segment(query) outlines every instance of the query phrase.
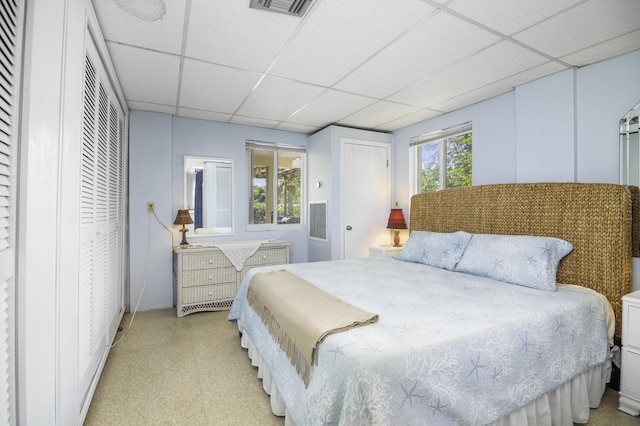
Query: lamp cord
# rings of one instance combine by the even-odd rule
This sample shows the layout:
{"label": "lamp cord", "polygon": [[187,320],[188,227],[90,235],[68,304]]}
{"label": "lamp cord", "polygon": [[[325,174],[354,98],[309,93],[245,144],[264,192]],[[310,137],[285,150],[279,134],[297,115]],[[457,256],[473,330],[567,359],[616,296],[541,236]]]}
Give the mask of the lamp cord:
{"label": "lamp cord", "polygon": [[[136,304],[127,328],[123,333],[118,340],[114,341],[111,345],[112,348],[121,341],[128,333],[131,327],[138,309],[141,299],[143,293],[146,287],[148,280],[148,263],[150,247],[150,238],[151,234],[150,227],[150,222],[148,219],[147,224],[147,250],[145,254],[144,267],[144,276],[143,285],[138,297]],[[174,245],[174,239],[173,232],[165,225],[161,222],[156,213],[154,208],[152,212],[156,220],[171,236],[171,247],[175,246]]]}

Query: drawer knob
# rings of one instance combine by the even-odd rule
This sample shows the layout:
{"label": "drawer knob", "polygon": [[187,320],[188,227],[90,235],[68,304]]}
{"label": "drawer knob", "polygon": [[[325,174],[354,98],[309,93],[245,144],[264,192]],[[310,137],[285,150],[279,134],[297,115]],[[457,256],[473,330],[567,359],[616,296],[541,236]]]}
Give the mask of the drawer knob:
{"label": "drawer knob", "polygon": [[268,257],[265,255],[263,255],[263,259],[266,259]]}
{"label": "drawer knob", "polygon": [[212,276],[209,276],[208,279],[211,280],[212,280]]}
{"label": "drawer knob", "polygon": [[209,262],[210,264],[213,263],[213,259],[209,259]]}
{"label": "drawer knob", "polygon": [[212,292],[209,292],[208,295],[211,296],[212,296]]}

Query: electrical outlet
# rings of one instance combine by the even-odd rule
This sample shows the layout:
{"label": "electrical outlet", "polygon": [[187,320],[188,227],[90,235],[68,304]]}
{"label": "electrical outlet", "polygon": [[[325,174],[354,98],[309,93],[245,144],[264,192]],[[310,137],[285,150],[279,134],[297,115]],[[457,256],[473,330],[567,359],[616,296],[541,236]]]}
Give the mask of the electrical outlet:
{"label": "electrical outlet", "polygon": [[148,202],[147,205],[147,212],[155,212],[155,203],[153,202]]}

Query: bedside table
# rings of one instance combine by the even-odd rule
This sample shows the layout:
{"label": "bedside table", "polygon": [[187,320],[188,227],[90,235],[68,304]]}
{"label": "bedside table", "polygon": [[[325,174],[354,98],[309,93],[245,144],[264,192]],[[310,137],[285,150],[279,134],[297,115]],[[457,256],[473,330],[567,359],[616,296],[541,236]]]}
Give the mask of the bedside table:
{"label": "bedside table", "polygon": [[398,247],[388,246],[381,246],[377,247],[369,247],[369,257],[381,257],[394,256],[398,254],[402,250],[402,246]]}
{"label": "bedside table", "polygon": [[631,415],[636,416],[640,415],[640,290],[623,296],[622,329],[621,374],[621,380],[619,404],[619,409]]}

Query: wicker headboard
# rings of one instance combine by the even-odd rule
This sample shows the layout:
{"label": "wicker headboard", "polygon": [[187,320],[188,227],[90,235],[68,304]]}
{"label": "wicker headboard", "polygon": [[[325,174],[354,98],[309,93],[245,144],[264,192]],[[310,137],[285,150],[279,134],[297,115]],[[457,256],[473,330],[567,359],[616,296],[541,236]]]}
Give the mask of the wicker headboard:
{"label": "wicker headboard", "polygon": [[636,220],[639,194],[638,188],[609,184],[552,183],[534,183],[530,184],[498,184],[451,189],[416,195],[411,198],[410,230],[427,230],[435,232],[453,232],[459,230],[476,233],[549,236],[561,238],[572,243],[574,250],[561,261],[557,277],[558,282],[575,284],[594,289],[607,297],[613,307],[616,318],[616,336],[621,336],[622,296],[631,291],[631,262],[632,252],[637,256],[640,251],[640,239],[631,237],[638,234],[640,221]]}

